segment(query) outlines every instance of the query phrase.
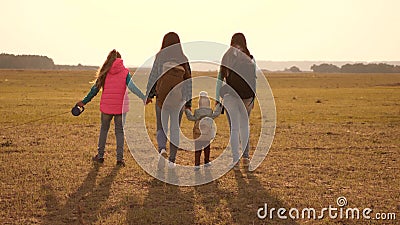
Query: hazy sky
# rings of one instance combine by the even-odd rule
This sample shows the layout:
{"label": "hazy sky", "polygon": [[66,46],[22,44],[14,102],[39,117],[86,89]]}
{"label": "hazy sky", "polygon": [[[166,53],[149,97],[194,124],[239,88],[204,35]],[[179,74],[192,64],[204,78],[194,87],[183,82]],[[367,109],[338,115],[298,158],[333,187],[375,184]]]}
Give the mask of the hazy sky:
{"label": "hazy sky", "polygon": [[212,0],[190,1],[155,1],[149,0],[143,1],[59,0],[0,0],[0,52],[18,54],[33,54],[46,55],[54,59],[56,64],[72,64],[99,65],[103,63],[108,52],[114,48],[120,51],[127,65],[140,65],[159,50],[163,35],[172,30],[179,34],[182,42],[199,41],[212,41],[228,44],[233,33],[242,32],[246,35],[250,51],[259,60],[346,60],[355,61],[400,60],[400,31],[399,27],[400,17],[400,0],[306,0],[222,1]]}

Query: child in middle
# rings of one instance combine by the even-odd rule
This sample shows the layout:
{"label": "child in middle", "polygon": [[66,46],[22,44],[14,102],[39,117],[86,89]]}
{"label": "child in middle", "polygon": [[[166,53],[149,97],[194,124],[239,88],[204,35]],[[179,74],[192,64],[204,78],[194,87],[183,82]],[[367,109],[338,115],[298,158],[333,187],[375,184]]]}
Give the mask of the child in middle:
{"label": "child in middle", "polygon": [[195,121],[193,129],[193,139],[195,139],[195,169],[196,171],[200,169],[200,159],[203,148],[204,150],[204,166],[210,166],[210,141],[214,138],[215,134],[215,129],[213,129],[213,119],[220,115],[223,106],[219,103],[216,107],[214,111],[210,108],[210,100],[206,91],[200,91],[199,98],[198,109],[194,110],[194,116],[189,109],[186,109],[185,112],[187,119],[191,121]]}

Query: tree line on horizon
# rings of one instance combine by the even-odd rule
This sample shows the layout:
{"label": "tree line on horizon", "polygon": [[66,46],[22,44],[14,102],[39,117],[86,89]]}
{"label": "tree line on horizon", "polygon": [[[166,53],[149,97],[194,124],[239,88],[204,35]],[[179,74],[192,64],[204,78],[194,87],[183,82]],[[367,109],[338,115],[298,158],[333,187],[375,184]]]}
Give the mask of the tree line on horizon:
{"label": "tree line on horizon", "polygon": [[0,69],[34,69],[65,70],[95,70],[99,68],[95,66],[85,66],[80,64],[76,65],[56,65],[52,59],[46,56],[34,55],[17,55],[2,53],[0,56]]}
{"label": "tree line on horizon", "polygon": [[53,59],[50,58],[46,56],[32,55],[19,55],[7,54],[4,53],[0,54],[0,68],[7,69],[54,69],[55,65]]}
{"label": "tree line on horizon", "polygon": [[[95,70],[99,67],[93,66],[86,66],[79,64],[75,66],[71,65],[55,65],[53,59],[46,56],[34,55],[15,55],[11,54],[1,53],[0,56],[0,69],[56,69],[76,70],[85,69]],[[392,65],[385,63],[377,63],[366,64],[360,63],[350,64],[346,64],[340,67],[333,64],[323,63],[319,65],[314,64],[310,68],[313,72],[320,73],[400,73],[400,66],[396,65]],[[297,66],[293,66],[289,69],[285,69],[284,72],[302,72]]]}
{"label": "tree line on horizon", "polygon": [[337,66],[333,64],[322,63],[324,64],[316,65],[315,64],[310,68],[313,72],[320,73],[400,73],[400,66],[396,65],[397,66],[384,63],[380,63],[376,64],[377,63],[366,64],[360,63],[350,64],[346,64],[340,67]]}

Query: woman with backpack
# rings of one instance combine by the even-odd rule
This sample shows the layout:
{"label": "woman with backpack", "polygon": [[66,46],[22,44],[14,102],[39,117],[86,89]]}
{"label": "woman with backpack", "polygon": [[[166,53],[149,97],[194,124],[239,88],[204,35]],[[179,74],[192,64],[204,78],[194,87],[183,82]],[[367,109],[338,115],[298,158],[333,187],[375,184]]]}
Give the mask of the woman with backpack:
{"label": "woman with backpack", "polygon": [[[249,119],[251,111],[254,107],[254,103],[256,90],[256,67],[254,59],[248,50],[245,36],[241,33],[235,33],[232,37],[230,47],[224,55],[221,62],[220,70],[218,75],[217,90],[217,95],[216,99],[219,100],[220,96],[223,98],[224,105],[230,110],[227,115],[229,121],[231,134],[230,139],[233,157],[234,167],[235,170],[239,170],[239,147],[241,143],[243,154],[243,166],[248,167],[250,162],[249,155],[249,144],[250,130],[250,124]],[[224,80],[228,86],[221,86]],[[248,142],[243,142],[246,138]],[[232,93],[233,91],[237,93]]]}
{"label": "woman with backpack", "polygon": [[[161,49],[156,55],[155,60],[152,67],[147,85],[147,90],[146,94],[147,98],[146,104],[150,103],[155,96],[156,98],[156,102],[155,106],[156,110],[157,130],[156,138],[157,136],[158,151],[162,156],[167,157],[166,147],[167,139],[167,127],[162,126],[168,126],[168,118],[170,121],[169,127],[170,135],[170,144],[169,167],[173,168],[176,166],[175,161],[178,148],[180,129],[179,125],[182,117],[183,109],[177,109],[177,106],[180,106],[182,102],[185,102],[185,109],[191,110],[191,98],[192,94],[191,77],[191,70],[186,56],[184,55],[179,37],[175,32],[168,32],[163,39]],[[170,94],[174,94],[173,98],[168,97],[167,101],[165,101],[167,96],[174,87],[178,87]],[[182,85],[176,86],[185,80],[189,80]],[[162,109],[164,113],[162,114]]]}

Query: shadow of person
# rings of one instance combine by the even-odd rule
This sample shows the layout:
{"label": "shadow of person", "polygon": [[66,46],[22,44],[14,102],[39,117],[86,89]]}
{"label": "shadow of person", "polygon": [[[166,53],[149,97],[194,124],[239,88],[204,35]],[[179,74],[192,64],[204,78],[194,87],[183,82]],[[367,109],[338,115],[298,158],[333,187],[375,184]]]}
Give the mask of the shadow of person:
{"label": "shadow of person", "polygon": [[[220,204],[220,200],[224,198],[222,197],[228,195],[225,191],[218,189],[219,180],[214,180],[210,168],[204,168],[197,172],[196,173],[195,179],[199,181],[208,180],[213,180],[212,182],[202,185],[198,185],[194,187],[195,191],[194,196],[195,194],[196,204],[203,208],[203,212],[216,212]],[[221,222],[221,218],[216,218],[214,222],[210,216],[205,223],[212,223],[212,224]],[[201,218],[199,222],[198,220],[197,223],[202,223]]]}
{"label": "shadow of person", "polygon": [[[193,188],[189,187],[179,187],[175,185],[168,184],[155,178],[154,178],[149,182],[148,193],[144,200],[143,204],[138,203],[134,196],[129,196],[127,199],[128,203],[123,204],[129,206],[126,216],[126,222],[129,224],[194,224],[194,207]],[[168,169],[164,167],[157,172],[163,174],[166,172],[166,178],[168,181],[179,182],[174,169]],[[158,174],[162,176],[164,175]]]}
{"label": "shadow of person", "polygon": [[94,166],[90,171],[80,187],[68,197],[67,201],[64,205],[60,205],[53,188],[49,183],[42,185],[42,192],[43,192],[45,201],[47,214],[44,219],[44,224],[83,224],[96,222],[99,214],[105,217],[108,215],[103,215],[100,210],[102,203],[106,201],[110,194],[110,188],[120,168],[119,166],[115,166],[107,176],[101,180],[101,181],[96,187],[96,178],[99,172],[99,166]]}
{"label": "shadow of person", "polygon": [[[251,172],[242,173],[241,171],[233,171],[234,175],[237,185],[238,189],[238,193],[237,197],[232,198],[228,198],[230,211],[232,216],[235,223],[240,224],[258,224],[262,223],[273,224],[288,224],[292,225],[297,224],[293,219],[279,219],[276,213],[277,209],[282,208],[289,210],[289,208],[285,206],[283,202],[276,197],[269,193],[264,187],[264,186],[255,175]],[[266,202],[267,204],[267,217],[263,219],[258,218],[257,213],[260,208],[264,208]],[[274,214],[272,218],[270,218],[269,211],[271,208],[275,208]],[[264,216],[264,210],[259,213]],[[287,217],[287,211],[286,214]]]}
{"label": "shadow of person", "polygon": [[[287,209],[282,202],[267,191],[257,177],[250,173],[243,174],[239,171],[230,171],[225,178],[221,178],[204,185],[196,186],[194,195],[196,200],[196,205],[199,205],[202,211],[201,214],[206,215],[211,215],[206,219],[198,218],[197,223],[203,223],[212,224],[224,222],[230,224],[298,224],[292,220],[280,220],[275,214],[273,219],[259,219],[257,216],[258,208],[264,207],[264,203],[268,203],[268,209],[273,207],[277,209],[283,207]],[[204,176],[210,176],[206,174],[207,170],[205,170]],[[201,176],[200,172],[198,176]]]}

